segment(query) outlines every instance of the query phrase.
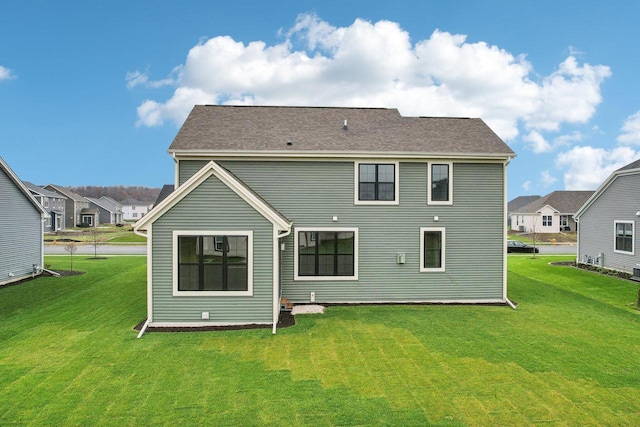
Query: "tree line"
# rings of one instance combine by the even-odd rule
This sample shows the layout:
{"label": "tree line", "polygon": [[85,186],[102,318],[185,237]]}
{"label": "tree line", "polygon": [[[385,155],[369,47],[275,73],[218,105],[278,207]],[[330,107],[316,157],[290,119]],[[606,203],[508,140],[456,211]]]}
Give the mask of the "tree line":
{"label": "tree line", "polygon": [[109,197],[117,201],[121,201],[129,197],[142,202],[154,203],[161,189],[159,188],[151,188],[143,186],[80,186],[78,187],[70,187],[71,191],[75,192],[85,197],[98,198],[105,196]]}

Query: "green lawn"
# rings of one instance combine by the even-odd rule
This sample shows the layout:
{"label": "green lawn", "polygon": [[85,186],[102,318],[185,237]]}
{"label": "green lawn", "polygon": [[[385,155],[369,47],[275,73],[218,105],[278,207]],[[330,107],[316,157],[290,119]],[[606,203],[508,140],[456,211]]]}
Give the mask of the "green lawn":
{"label": "green lawn", "polygon": [[[82,276],[40,279],[0,290],[0,425],[385,425],[640,425],[640,313],[628,304],[636,300],[637,284],[570,268],[548,266],[549,257],[514,256],[509,258],[509,297],[518,304],[518,310],[491,306],[386,306],[330,307],[324,315],[298,316],[296,325],[271,336],[270,329],[196,333],[148,333],[138,340],[132,327],[146,316],[145,257],[115,257],[100,261],[74,257],[74,267],[88,272]],[[67,269],[67,257],[48,257],[52,268]]]}

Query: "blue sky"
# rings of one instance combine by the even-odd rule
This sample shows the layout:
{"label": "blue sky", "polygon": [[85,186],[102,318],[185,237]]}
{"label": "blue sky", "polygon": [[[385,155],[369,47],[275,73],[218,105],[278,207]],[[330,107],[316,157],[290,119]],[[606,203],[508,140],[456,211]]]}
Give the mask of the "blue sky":
{"label": "blue sky", "polygon": [[156,187],[173,182],[173,163],[166,150],[193,103],[322,105],[395,107],[404,115],[481,117],[519,154],[509,167],[509,198],[527,194],[545,194],[558,189],[595,189],[612,171],[640,157],[640,84],[637,51],[639,6],[637,2],[541,1],[453,1],[446,2],[298,1],[265,2],[159,1],[70,2],[24,1],[3,4],[0,16],[0,154],[22,179],[40,184],[78,185],[142,185]]}

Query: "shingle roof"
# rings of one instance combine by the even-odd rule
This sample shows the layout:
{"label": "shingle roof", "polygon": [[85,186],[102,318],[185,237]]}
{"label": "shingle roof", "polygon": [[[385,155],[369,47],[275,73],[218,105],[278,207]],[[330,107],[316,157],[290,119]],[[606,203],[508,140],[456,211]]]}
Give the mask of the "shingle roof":
{"label": "shingle roof", "polygon": [[120,205],[125,206],[123,205],[131,206],[135,205],[136,206],[140,206],[147,205],[148,203],[140,201],[129,196],[124,199],[118,202]]}
{"label": "shingle roof", "polygon": [[51,184],[46,185],[52,188],[56,191],[73,200],[77,202],[88,202],[88,200],[84,197],[70,190],[69,188],[57,185]]}
{"label": "shingle roof", "polygon": [[514,213],[534,213],[548,204],[550,206],[562,214],[575,214],[578,210],[595,191],[555,191],[534,201],[514,211]]}
{"label": "shingle roof", "polygon": [[636,169],[640,168],[640,159],[637,160],[617,170],[616,172],[619,171],[627,170]]}
{"label": "shingle roof", "polygon": [[23,182],[28,189],[41,195],[46,197],[55,198],[66,198],[66,197],[59,194],[51,191],[27,181],[23,181]]}
{"label": "shingle roof", "polygon": [[154,204],[154,208],[156,206],[163,200],[173,192],[175,188],[173,184],[164,184]]}
{"label": "shingle roof", "polygon": [[295,107],[229,106],[203,105],[194,107],[169,148],[169,152],[192,151],[247,151],[272,152],[383,153],[455,154],[460,155],[486,155],[502,157],[513,157],[514,153],[481,119],[411,117],[402,117],[396,109],[367,108]]}
{"label": "shingle roof", "polygon": [[507,208],[508,212],[512,212],[517,210],[542,197],[538,195],[531,195],[529,196],[520,196],[508,202],[508,206]]}

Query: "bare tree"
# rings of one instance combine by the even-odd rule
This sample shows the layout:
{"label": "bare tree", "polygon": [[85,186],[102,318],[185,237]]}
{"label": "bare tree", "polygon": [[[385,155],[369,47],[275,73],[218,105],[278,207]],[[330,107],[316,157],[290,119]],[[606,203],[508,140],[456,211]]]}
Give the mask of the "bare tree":
{"label": "bare tree", "polygon": [[533,258],[536,258],[537,246],[537,242],[540,236],[540,232],[538,231],[537,224],[538,217],[535,214],[533,217],[533,226],[531,235],[533,247]]}
{"label": "bare tree", "polygon": [[94,247],[94,259],[97,259],[97,248],[98,246],[104,239],[103,235],[98,231],[97,227],[93,227],[90,231],[91,241]]}
{"label": "bare tree", "polygon": [[74,241],[70,241],[64,246],[64,250],[70,254],[70,271],[73,271],[73,254],[77,251],[77,247],[78,243]]}

